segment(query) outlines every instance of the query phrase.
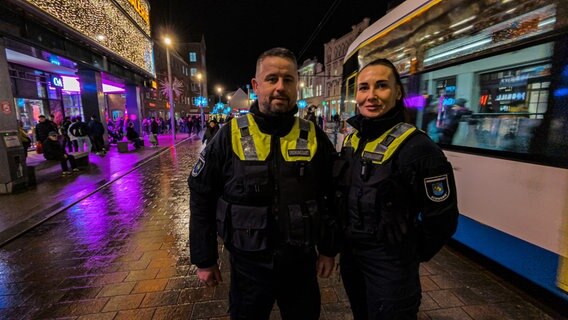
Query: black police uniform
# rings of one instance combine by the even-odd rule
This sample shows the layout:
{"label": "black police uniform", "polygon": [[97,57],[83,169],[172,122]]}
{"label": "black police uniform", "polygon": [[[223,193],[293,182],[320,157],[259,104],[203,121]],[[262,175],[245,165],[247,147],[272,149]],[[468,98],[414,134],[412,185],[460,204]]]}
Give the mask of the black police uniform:
{"label": "black police uniform", "polygon": [[438,146],[429,139],[427,135],[405,122],[402,107],[396,107],[379,119],[366,119],[360,115],[353,117],[347,121],[357,130],[346,137],[339,160],[335,163],[333,171],[339,187],[335,197],[339,206],[343,206],[343,221],[345,228],[345,243],[340,258],[341,273],[355,319],[416,319],[421,297],[419,274],[419,262],[431,259],[449,239],[456,229],[458,214],[455,183],[451,166]]}
{"label": "black police uniform", "polygon": [[284,115],[270,116],[261,114],[256,101],[251,107],[251,114],[234,119],[221,128],[202,153],[189,178],[191,218],[190,223],[190,240],[191,262],[201,268],[213,266],[218,260],[216,230],[231,254],[231,275],[230,308],[231,317],[238,319],[268,319],[275,299],[284,319],[318,319],[320,311],[320,297],[315,268],[317,256],[315,246],[321,254],[333,257],[337,252],[334,243],[333,225],[334,220],[326,207],[332,193],[331,182],[331,165],[335,152],[327,136],[310,122],[294,117],[298,107]]}

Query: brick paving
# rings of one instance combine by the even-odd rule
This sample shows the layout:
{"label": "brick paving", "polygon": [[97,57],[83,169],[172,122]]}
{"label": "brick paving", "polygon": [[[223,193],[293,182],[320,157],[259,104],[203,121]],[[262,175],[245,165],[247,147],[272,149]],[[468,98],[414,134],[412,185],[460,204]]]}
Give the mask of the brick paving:
{"label": "brick paving", "polygon": [[[189,223],[187,178],[200,148],[200,141],[185,141],[75,204],[0,248],[0,319],[228,319],[228,265],[226,252],[220,246],[221,268],[225,282],[215,288],[207,288],[200,285],[195,274],[196,268],[189,263]],[[423,296],[419,319],[563,319],[558,315],[549,314],[531,303],[529,299],[451,248],[446,248],[430,262],[423,264],[420,270],[423,289]],[[347,299],[340,280],[336,274],[331,278],[320,281],[322,296],[322,319],[352,319]],[[274,309],[271,319],[280,319],[278,312]]]}

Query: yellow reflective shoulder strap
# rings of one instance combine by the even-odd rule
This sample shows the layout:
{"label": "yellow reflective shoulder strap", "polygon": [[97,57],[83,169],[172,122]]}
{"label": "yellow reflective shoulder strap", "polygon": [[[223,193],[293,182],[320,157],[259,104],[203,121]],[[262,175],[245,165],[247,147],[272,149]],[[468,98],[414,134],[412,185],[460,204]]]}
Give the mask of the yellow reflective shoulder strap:
{"label": "yellow reflective shoulder strap", "polygon": [[240,160],[259,161],[265,161],[270,151],[270,136],[262,133],[256,124],[252,115],[248,114],[234,119],[233,120],[231,131],[232,135],[232,146],[234,153],[238,156]]}
{"label": "yellow reflective shoulder strap", "polygon": [[416,127],[406,123],[399,123],[379,137],[379,138],[374,141],[367,144],[364,151],[363,150],[362,159],[369,160],[376,164],[381,164],[387,161],[410,135],[417,130]]}
{"label": "yellow reflective shoulder strap", "polygon": [[343,142],[343,147],[348,148],[354,148],[354,150],[356,150],[358,146],[359,142],[359,137],[357,136],[357,132],[355,129],[354,131],[346,136]]}
{"label": "yellow reflective shoulder strap", "polygon": [[296,118],[294,125],[288,134],[280,139],[281,152],[284,160],[288,162],[301,161],[310,161],[314,156],[317,150],[317,141],[314,123],[303,119]]}

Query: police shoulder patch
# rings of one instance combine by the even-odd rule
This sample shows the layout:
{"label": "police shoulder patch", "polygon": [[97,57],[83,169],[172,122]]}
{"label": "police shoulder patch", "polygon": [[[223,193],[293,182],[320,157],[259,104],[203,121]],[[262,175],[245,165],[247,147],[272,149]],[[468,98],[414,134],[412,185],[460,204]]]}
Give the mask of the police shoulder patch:
{"label": "police shoulder patch", "polygon": [[424,179],[425,189],[426,189],[426,193],[429,199],[434,202],[441,202],[445,200],[449,197],[450,193],[449,185],[448,180],[448,175],[442,175],[440,176],[430,177]]}
{"label": "police shoulder patch", "polygon": [[191,173],[192,176],[195,177],[199,176],[199,175],[202,171],[205,165],[205,161],[203,156],[201,154]]}

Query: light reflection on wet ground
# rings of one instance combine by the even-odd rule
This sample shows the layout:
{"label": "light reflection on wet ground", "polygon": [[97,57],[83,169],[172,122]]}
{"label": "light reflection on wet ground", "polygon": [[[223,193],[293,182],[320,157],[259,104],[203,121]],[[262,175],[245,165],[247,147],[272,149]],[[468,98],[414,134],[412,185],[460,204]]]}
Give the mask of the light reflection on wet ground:
{"label": "light reflection on wet ground", "polygon": [[[200,141],[181,143],[158,157],[18,238],[0,249],[0,319],[40,319],[49,318],[92,319],[188,319],[227,318],[228,268],[225,254],[221,254],[224,283],[215,289],[200,287],[195,275],[195,267],[190,265],[188,248],[189,224],[187,176],[198,156]],[[492,314],[502,319],[548,319],[541,311],[498,283],[477,267],[450,250],[444,250],[431,262],[421,266],[424,293],[420,319],[481,319]],[[341,283],[335,278],[321,281],[322,299],[322,319],[351,319],[349,308]],[[279,319],[275,311],[272,318]]]}

